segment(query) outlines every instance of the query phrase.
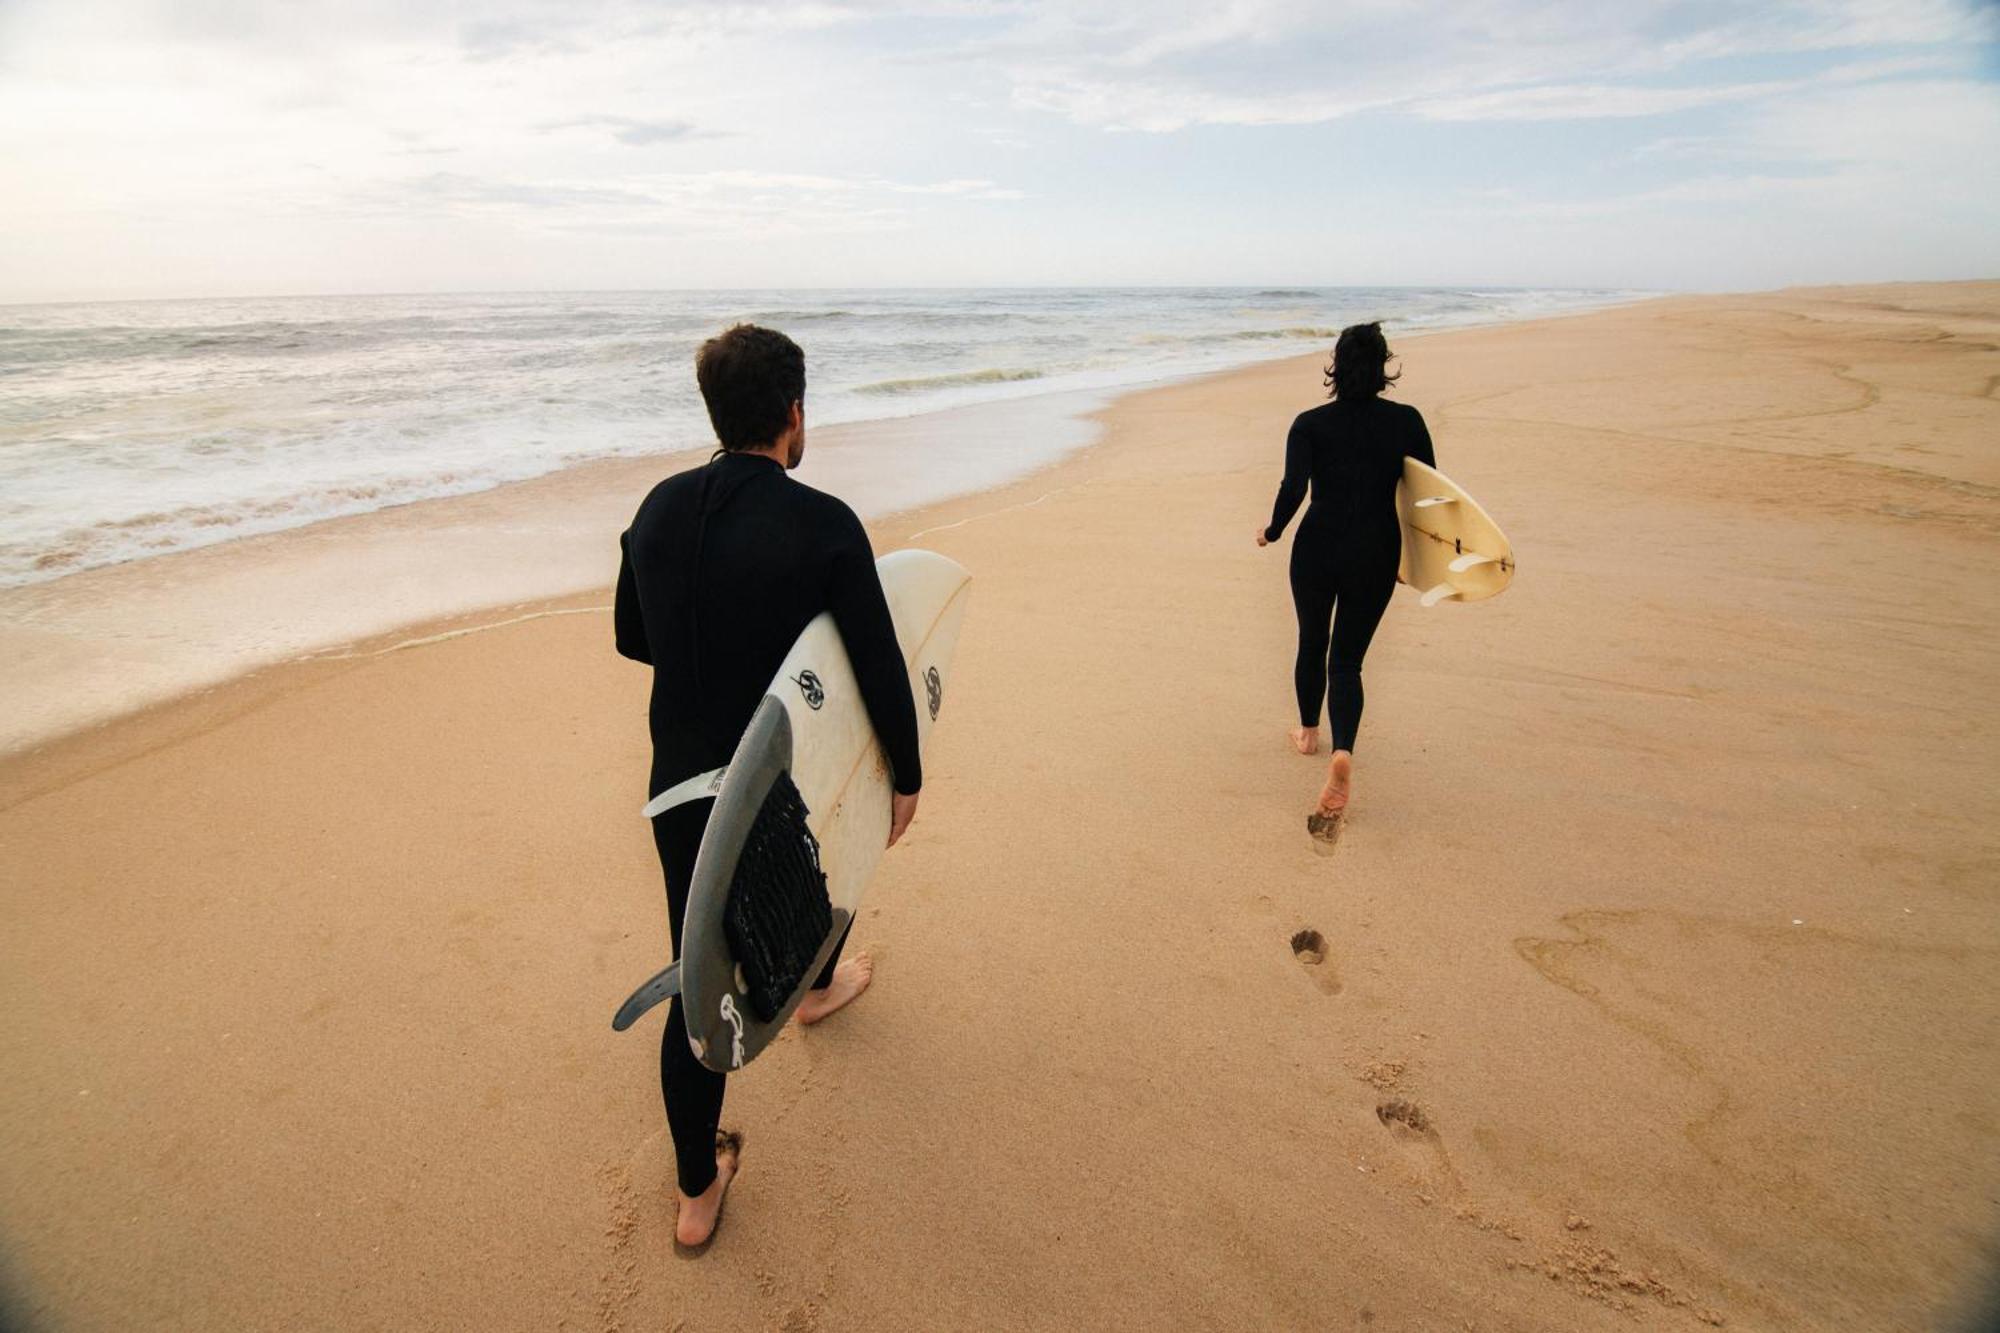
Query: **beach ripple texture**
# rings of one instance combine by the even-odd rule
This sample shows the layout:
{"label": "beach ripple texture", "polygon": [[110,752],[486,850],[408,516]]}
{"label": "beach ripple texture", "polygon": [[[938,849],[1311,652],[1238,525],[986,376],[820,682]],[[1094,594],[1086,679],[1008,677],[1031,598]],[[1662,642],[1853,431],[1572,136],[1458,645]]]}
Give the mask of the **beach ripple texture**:
{"label": "beach ripple texture", "polygon": [[[701,339],[745,319],[787,330],[808,354],[808,421],[817,425],[896,417],[1037,394],[1118,388],[1328,347],[1342,324],[1380,317],[1394,334],[1552,315],[1634,299],[1645,294],[1590,289],[1265,288],[708,291],[269,298],[0,307],[0,587],[39,582],[96,567],[413,501],[476,491],[599,458],[710,449],[713,443],[691,369]],[[1044,460],[1024,448],[1022,471]]]}

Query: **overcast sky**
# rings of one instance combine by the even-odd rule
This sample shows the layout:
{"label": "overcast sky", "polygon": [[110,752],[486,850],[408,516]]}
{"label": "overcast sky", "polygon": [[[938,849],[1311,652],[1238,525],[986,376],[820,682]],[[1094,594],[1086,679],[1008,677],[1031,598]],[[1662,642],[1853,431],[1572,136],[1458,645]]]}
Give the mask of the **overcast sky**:
{"label": "overcast sky", "polygon": [[1058,284],[1486,284],[1738,289],[1806,282],[2000,275],[2000,5],[1959,0],[1715,3],[1374,0],[935,0],[934,4],[369,0],[0,0],[0,301],[136,296],[635,287]]}

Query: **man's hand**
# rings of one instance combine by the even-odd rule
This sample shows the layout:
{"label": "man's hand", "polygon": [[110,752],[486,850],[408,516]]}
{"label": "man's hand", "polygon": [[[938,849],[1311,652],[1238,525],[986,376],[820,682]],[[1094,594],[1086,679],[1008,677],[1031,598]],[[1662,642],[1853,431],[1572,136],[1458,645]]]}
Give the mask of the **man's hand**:
{"label": "man's hand", "polygon": [[1267,528],[1261,524],[1256,531],[1256,545],[1261,548],[1266,546],[1270,543],[1267,534]]}
{"label": "man's hand", "polygon": [[915,816],[919,798],[918,794],[905,795],[898,793],[892,793],[892,821],[887,845],[893,847],[903,835]]}

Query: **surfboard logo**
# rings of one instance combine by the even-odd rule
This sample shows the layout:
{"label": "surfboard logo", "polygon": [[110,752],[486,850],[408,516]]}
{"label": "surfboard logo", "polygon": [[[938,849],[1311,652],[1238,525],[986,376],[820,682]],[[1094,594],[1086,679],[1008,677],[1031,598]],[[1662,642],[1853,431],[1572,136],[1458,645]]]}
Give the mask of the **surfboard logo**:
{"label": "surfboard logo", "polygon": [[938,668],[934,665],[927,669],[924,679],[926,688],[929,714],[932,721],[937,719],[941,706],[942,690],[941,677]]}
{"label": "surfboard logo", "polygon": [[817,711],[823,706],[825,699],[825,691],[822,683],[813,670],[805,669],[792,681],[801,688],[804,698],[810,708]]}

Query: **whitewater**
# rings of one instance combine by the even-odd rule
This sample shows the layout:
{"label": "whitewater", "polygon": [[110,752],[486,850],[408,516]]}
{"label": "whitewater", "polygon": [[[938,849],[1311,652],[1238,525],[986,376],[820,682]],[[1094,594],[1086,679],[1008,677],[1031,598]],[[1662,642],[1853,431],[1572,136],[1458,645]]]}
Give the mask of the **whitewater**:
{"label": "whitewater", "polygon": [[[0,307],[0,587],[35,583],[102,566],[420,500],[479,491],[593,460],[705,449],[713,444],[691,369],[701,339],[742,320],[779,327],[801,342],[809,359],[808,422],[819,425],[915,416],[979,403],[1127,387],[1327,347],[1344,323],[1382,318],[1391,335],[1560,314],[1639,298],[1646,293],[1565,289],[1267,287],[1263,288],[697,291],[264,298]],[[1050,461],[1038,441],[995,438],[940,452],[940,465],[976,469],[981,486]]]}

